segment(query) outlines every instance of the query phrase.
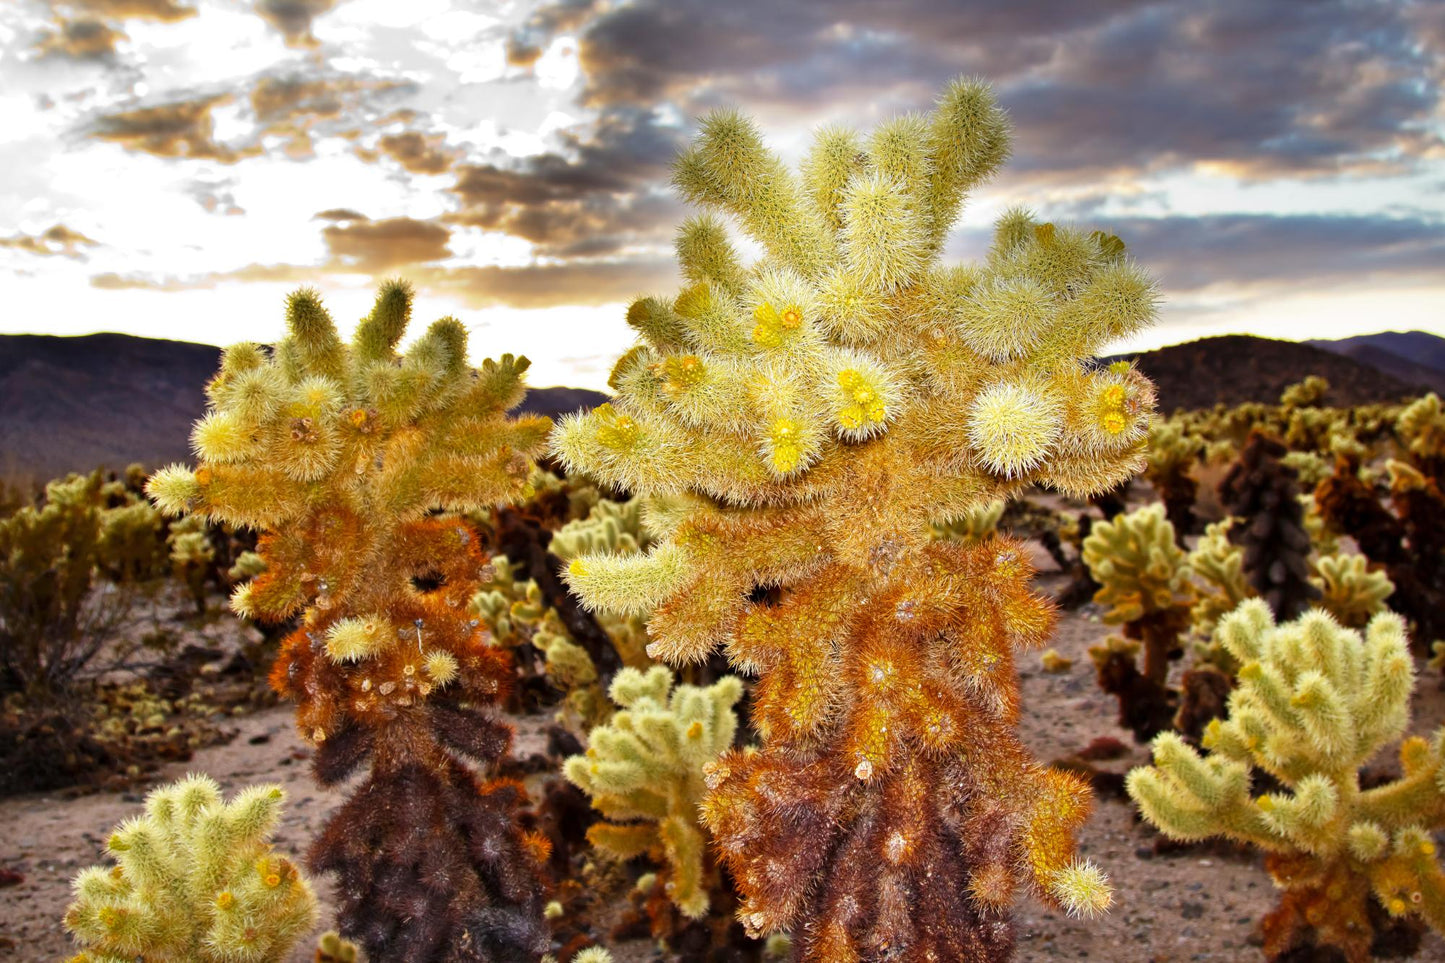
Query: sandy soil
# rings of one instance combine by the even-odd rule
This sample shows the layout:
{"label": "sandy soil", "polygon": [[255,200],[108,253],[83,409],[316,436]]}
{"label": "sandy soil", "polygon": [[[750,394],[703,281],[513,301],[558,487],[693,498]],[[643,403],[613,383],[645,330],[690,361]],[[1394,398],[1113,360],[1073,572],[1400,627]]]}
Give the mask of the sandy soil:
{"label": "sandy soil", "polygon": [[[1137,822],[1128,803],[1102,799],[1081,836],[1081,849],[1109,874],[1116,889],[1115,907],[1101,920],[1079,922],[1028,901],[1016,912],[1020,962],[1086,959],[1148,963],[1183,961],[1250,961],[1263,958],[1251,940],[1259,917],[1272,906],[1276,893],[1256,857],[1209,848],[1154,855],[1155,831]],[[103,861],[103,840],[111,827],[136,810],[142,795],[110,793],[66,799],[56,795],[31,795],[0,801],[0,867],[24,874],[24,883],[0,890],[0,958],[25,963],[63,959],[71,950],[59,921],[69,897],[68,880],[83,867]],[[166,780],[190,771],[206,771],[229,792],[252,782],[275,781],[288,792],[288,808],[277,838],[278,849],[297,856],[341,797],[313,785],[307,770],[308,751],[292,728],[289,708],[279,707],[235,720],[236,738],[226,745],[199,751],[191,763],[169,767],[160,774]],[[1113,736],[1132,746],[1128,733],[1114,725],[1114,700],[1096,688],[1086,650],[1109,632],[1086,611],[1063,616],[1053,646],[1076,663],[1061,675],[1043,672],[1034,652],[1021,656],[1024,739],[1045,761],[1068,755],[1100,736]],[[1445,720],[1445,696],[1432,672],[1416,687],[1414,732],[1430,732]],[[541,750],[543,717],[517,720],[519,755]],[[638,943],[615,948],[619,963],[666,960],[649,945]],[[1148,760],[1146,750],[1134,746],[1126,758],[1101,765],[1119,773]],[[1445,940],[1431,934],[1417,960],[1445,960]],[[292,959],[310,959],[308,943]],[[1048,590],[1055,579],[1044,576],[1039,587]],[[324,901],[330,894],[324,882],[320,888]]]}

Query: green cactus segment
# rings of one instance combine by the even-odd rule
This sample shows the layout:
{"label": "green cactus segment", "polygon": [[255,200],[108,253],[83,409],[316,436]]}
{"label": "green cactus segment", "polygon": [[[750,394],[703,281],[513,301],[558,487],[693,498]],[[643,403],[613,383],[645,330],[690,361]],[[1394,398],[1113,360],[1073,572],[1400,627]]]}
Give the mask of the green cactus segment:
{"label": "green cactus segment", "polygon": [[948,539],[968,544],[975,544],[996,533],[1008,502],[1002,498],[988,502],[970,506],[958,517],[946,522],[931,522],[931,532],[935,538]]}
{"label": "green cactus segment", "polygon": [[107,846],[117,865],[85,869],[73,882],[75,898],[65,917],[65,926],[85,948],[70,963],[104,963],[141,960],[181,963],[280,963],[316,919],[317,903],[309,884],[290,861],[274,853],[268,841],[278,822],[284,793],[276,786],[247,787],[229,803],[223,803],[217,785],[205,776],[193,775],[149,794],[144,815],[127,820],[112,833]]}
{"label": "green cactus segment", "polygon": [[1327,611],[1343,625],[1353,628],[1363,628],[1373,616],[1385,610],[1385,600],[1394,592],[1394,585],[1384,571],[1370,569],[1368,561],[1364,556],[1332,554],[1320,557],[1313,563],[1317,574],[1309,580],[1322,592],[1318,606]]}
{"label": "green cactus segment", "polygon": [[1240,603],[1254,595],[1244,571],[1244,551],[1230,540],[1228,532],[1235,521],[1229,518],[1207,525],[1204,535],[1187,557],[1187,565],[1195,578],[1196,600],[1191,612],[1194,633],[1203,641],[1199,650],[1201,660],[1217,666],[1232,675],[1237,667],[1232,658],[1214,639],[1215,630],[1220,619],[1236,609]]}
{"label": "green cactus segment", "polygon": [[[1362,634],[1342,626],[1318,610],[1279,626],[1264,601],[1251,598],[1219,623],[1219,639],[1241,666],[1225,720],[1211,723],[1203,738],[1204,756],[1169,732],[1154,741],[1154,765],[1131,771],[1126,787],[1146,818],[1169,836],[1189,841],[1220,835],[1254,845],[1269,854],[1267,867],[1285,894],[1280,908],[1266,920],[1266,954],[1274,958],[1311,941],[1339,948],[1351,963],[1367,960],[1372,930],[1366,900],[1372,896],[1390,916],[1417,915],[1437,929],[1445,930],[1445,884],[1429,834],[1445,825],[1445,729],[1431,741],[1407,737],[1400,748],[1401,778],[1367,790],[1360,787],[1359,768],[1406,729],[1414,673],[1402,619],[1390,612],[1374,616]],[[1282,789],[1256,797],[1251,794],[1253,768],[1268,773]]]}
{"label": "green cactus segment", "polygon": [[1107,607],[1104,617],[1109,624],[1123,624],[1138,621],[1151,614],[1168,610],[1190,595],[1187,561],[1184,552],[1175,545],[1173,528],[1166,518],[1162,505],[1154,504],[1093,526],[1083,545],[1084,558],[1093,576],[1102,586],[1095,600]]}
{"label": "green cactus segment", "polygon": [[705,768],[732,744],[738,721],[733,709],[743,692],[739,678],[728,676],[706,688],[683,685],[674,688],[672,671],[657,665],[645,673],[629,668],[618,672],[609,693],[620,709],[608,724],[591,730],[587,754],[566,760],[565,776],[590,796],[607,821],[594,825],[587,835],[594,846],[612,857],[623,860],[646,854],[667,864],[668,871],[667,894],[685,916],[699,919],[709,908],[707,841],[697,823],[698,806],[707,790]]}

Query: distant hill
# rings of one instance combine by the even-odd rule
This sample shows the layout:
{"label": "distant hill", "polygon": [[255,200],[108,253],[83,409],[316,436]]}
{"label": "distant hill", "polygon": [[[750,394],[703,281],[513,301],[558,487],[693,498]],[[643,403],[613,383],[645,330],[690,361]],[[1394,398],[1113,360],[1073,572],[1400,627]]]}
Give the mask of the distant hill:
{"label": "distant hill", "polygon": [[212,346],[108,334],[69,338],[23,335],[0,338],[0,475],[17,480],[42,481],[69,471],[85,471],[101,465],[119,469],[136,460],[152,465],[187,458],[190,425],[204,411],[203,387],[218,367],[219,349]]}
{"label": "distant hill", "polygon": [[1231,335],[1198,340],[1125,357],[1137,359],[1138,367],[1159,386],[1159,411],[1167,413],[1177,409],[1207,408],[1219,403],[1231,406],[1246,402],[1276,403],[1285,387],[1313,374],[1326,378],[1331,386],[1324,402],[1337,406],[1394,401],[1429,390],[1429,385],[1418,380],[1398,377],[1360,360],[1309,344],[1239,335]]}
{"label": "distant hill", "polygon": [[[137,461],[151,467],[189,458],[190,425],[205,411],[203,388],[218,367],[219,349],[212,346],[111,334],[78,337],[20,335],[0,336],[0,478],[21,482],[40,482],[71,471],[89,471],[100,465],[117,470]],[[531,389],[521,409],[555,416],[600,403],[606,395],[584,389],[562,387]]]}
{"label": "distant hill", "polygon": [[[86,471],[98,466],[119,469],[136,460],[152,467],[190,457],[188,442],[191,425],[204,412],[203,386],[216,370],[220,351],[212,346],[99,333],[85,337],[0,336],[0,478],[39,482],[69,471]],[[1393,400],[1433,389],[1445,392],[1445,340],[1420,331],[1366,336],[1335,342],[1299,343],[1243,336],[1209,338],[1136,355],[1139,365],[1159,386],[1161,411],[1254,401],[1275,402],[1284,388],[1314,373],[1331,381],[1328,403],[1340,405]],[[608,396],[586,389],[555,387],[530,390],[522,409],[555,417],[598,404]]]}
{"label": "distant hill", "polygon": [[1405,382],[1425,385],[1438,392],[1445,393],[1445,339],[1425,332],[1414,331],[1410,332],[1385,332],[1331,341],[1315,340],[1306,343],[1334,353],[1341,354],[1381,370]]}

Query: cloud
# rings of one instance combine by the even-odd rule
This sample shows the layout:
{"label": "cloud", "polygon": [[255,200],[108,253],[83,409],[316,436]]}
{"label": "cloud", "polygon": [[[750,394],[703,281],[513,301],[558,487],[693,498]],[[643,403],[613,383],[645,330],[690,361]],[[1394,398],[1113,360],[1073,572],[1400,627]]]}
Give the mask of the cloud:
{"label": "cloud", "polygon": [[99,17],[115,20],[126,20],[130,19],[166,22],[174,22],[196,15],[196,9],[178,4],[170,0],[62,0],[57,6],[73,9]]}
{"label": "cloud", "polygon": [[235,181],[230,179],[210,180],[198,178],[185,185],[185,190],[207,213],[220,213],[227,216],[237,216],[245,214],[245,210],[238,205],[234,192]]}
{"label": "cloud", "polygon": [[[470,308],[505,306],[527,309],[566,306],[593,306],[631,301],[642,290],[666,291],[677,287],[676,269],[670,258],[623,261],[572,262],[510,267],[498,266],[458,267],[424,264],[413,265],[393,272],[411,281],[425,297],[452,296]],[[188,277],[160,277],[137,274],[100,273],[91,277],[90,286],[105,290],[142,290],[172,292],[214,289],[221,284],[243,282],[314,284],[326,268],[313,266],[252,264],[235,270]]]}
{"label": "cloud", "polygon": [[[1423,5],[1322,0],[1311,4],[1270,4],[1233,0],[1203,5],[1184,0],[1082,4],[1059,0],[1022,4],[961,5],[950,0],[844,1],[826,4],[780,4],[758,0],[645,0],[593,10],[572,2],[542,8],[513,38],[519,52],[542,49],[551,31],[579,30],[585,102],[599,108],[671,104],[690,114],[720,103],[743,103],[796,116],[851,101],[875,110],[926,107],[934,89],[951,75],[976,72],[993,80],[1017,124],[1015,171],[1047,179],[1112,171],[1124,174],[1207,165],[1238,177],[1362,175],[1410,168],[1445,153],[1439,126],[1445,65],[1439,40],[1445,18]],[[548,11],[565,27],[549,27]]]}
{"label": "cloud", "polygon": [[[1167,298],[1213,289],[1269,291],[1321,289],[1385,280],[1408,281],[1434,278],[1445,259],[1445,233],[1438,222],[1424,219],[1331,215],[1309,216],[1217,215],[1200,217],[1118,218],[1100,220],[1097,226],[1122,236],[1131,252],[1159,280]],[[622,259],[584,259],[519,266],[458,266],[430,263],[447,258],[445,230],[433,224],[402,219],[369,222],[353,211],[322,211],[328,220],[351,214],[359,222],[346,228],[331,225],[323,230],[334,259],[322,266],[259,265],[191,278],[156,278],[103,274],[92,277],[92,286],[109,289],[193,290],[233,281],[310,283],[326,272],[377,273],[398,270],[431,296],[451,295],[474,309],[499,305],[517,308],[600,305],[628,301],[644,291],[673,291],[677,282],[675,266],[669,257],[640,255]]]}
{"label": "cloud", "polygon": [[301,116],[334,117],[342,111],[342,94],[356,88],[335,78],[304,78],[299,76],[283,77],[264,76],[260,78],[251,89],[249,97],[251,106],[258,120],[274,123]]}
{"label": "cloud", "polygon": [[0,248],[12,249],[39,256],[63,256],[75,259],[84,260],[84,255],[80,248],[97,246],[99,242],[61,224],[56,224],[39,235],[18,234],[9,238],[0,238]]}
{"label": "cloud", "polygon": [[283,35],[289,47],[314,48],[319,43],[312,31],[313,21],[333,8],[337,0],[260,0],[255,7],[256,13]]}
{"label": "cloud", "polygon": [[53,19],[49,27],[41,33],[34,49],[43,56],[96,61],[113,59],[118,43],[129,39],[120,25],[129,20],[175,22],[196,15],[196,8],[181,6],[169,0],[62,0],[50,6]]}
{"label": "cloud", "polygon": [[348,225],[332,224],[323,229],[322,235],[333,257],[341,264],[363,273],[380,273],[399,266],[442,260],[452,256],[447,244],[451,235],[450,229],[437,223],[401,217],[375,221],[363,220]]}
{"label": "cloud", "polygon": [[237,149],[214,140],[214,123],[212,111],[218,105],[230,102],[232,98],[226,94],[214,94],[106,115],[98,119],[89,132],[91,137],[119,144],[126,149],[168,158],[207,159],[229,164],[260,153],[261,149],[254,145]]}
{"label": "cloud", "polygon": [[88,19],[84,20],[59,20],[54,30],[43,33],[35,48],[42,56],[56,56],[79,60],[104,60],[114,55],[117,43],[126,39],[126,34],[98,20]]}
{"label": "cloud", "polygon": [[457,158],[459,152],[445,149],[445,136],[426,136],[414,130],[382,136],[379,143],[381,150],[393,158],[406,170],[413,173],[433,175],[443,173],[450,169]]}
{"label": "cloud", "polygon": [[648,258],[623,261],[580,261],[512,267],[495,266],[467,267],[425,267],[406,272],[407,276],[432,295],[452,295],[473,308],[503,305],[518,308],[540,308],[562,306],[593,306],[631,301],[643,290],[673,290],[677,284],[676,268],[670,258]]}
{"label": "cloud", "polygon": [[508,233],[538,244],[540,255],[558,257],[595,256],[639,244],[654,244],[670,235],[683,210],[666,187],[670,160],[682,142],[682,130],[658,122],[650,113],[618,109],[603,116],[586,139],[576,135],[565,138],[563,150],[504,165],[497,163],[459,165],[452,191],[462,203],[452,222]]}
{"label": "cloud", "polygon": [[250,132],[230,145],[215,140],[214,109],[236,101],[234,93],[200,94],[175,101],[101,116],[85,132],[90,136],[119,144],[127,149],[166,158],[209,159],[229,164],[265,153],[264,138],[281,138],[283,153],[295,161],[314,157],[314,137],[321,132],[344,138],[350,131],[339,129],[372,122],[382,100],[415,90],[412,82],[341,74],[293,76],[260,75],[250,84],[244,99],[255,122]]}
{"label": "cloud", "polygon": [[1295,286],[1312,284],[1333,286],[1343,282],[1356,283],[1388,277],[1439,277],[1439,266],[1445,263],[1445,224],[1430,219],[1332,215],[1277,216],[1228,214],[1103,220],[1097,225],[1122,237],[1134,257],[1159,279],[1166,292],[1188,292],[1219,284],[1237,287],[1257,285]]}
{"label": "cloud", "polygon": [[598,5],[597,0],[560,0],[560,2],[542,3],[534,10],[525,23],[507,37],[506,51],[507,62],[515,66],[532,66],[540,57],[548,43],[558,34],[573,30],[585,22]]}
{"label": "cloud", "polygon": [[275,264],[271,265],[253,264],[232,271],[215,272],[192,276],[158,276],[141,273],[122,274],[115,272],[103,272],[90,277],[90,286],[102,290],[139,290],[165,292],[174,292],[215,289],[220,284],[229,282],[310,284],[315,282],[322,269],[315,266]]}
{"label": "cloud", "polygon": [[1113,22],[1084,42],[1063,48],[1048,74],[1010,87],[1005,98],[1018,128],[1018,167],[1025,170],[1068,171],[1113,168],[1132,170],[1203,167],[1243,179],[1361,174],[1410,169],[1444,147],[1435,115],[1442,108],[1440,62],[1421,55],[1420,36],[1402,6],[1328,1],[1310,5],[1229,3],[1203,7],[1178,3]]}

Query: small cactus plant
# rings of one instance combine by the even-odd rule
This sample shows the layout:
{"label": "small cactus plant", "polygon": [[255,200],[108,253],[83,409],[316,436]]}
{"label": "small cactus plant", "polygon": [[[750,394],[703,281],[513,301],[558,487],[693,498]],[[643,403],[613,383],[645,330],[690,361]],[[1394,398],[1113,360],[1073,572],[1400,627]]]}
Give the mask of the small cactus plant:
{"label": "small cactus plant", "polygon": [[117,865],[85,869],[73,882],[76,899],[65,915],[65,926],[85,948],[70,963],[131,963],[136,960],[179,963],[281,963],[316,919],[316,900],[308,882],[289,860],[274,853],[268,841],[278,822],[284,794],[278,786],[252,786],[225,804],[215,783],[205,776],[193,775],[149,794],[144,814],[120,824],[106,844]]}
{"label": "small cactus plant", "polygon": [[1318,606],[1328,612],[1345,627],[1363,628],[1372,617],[1387,608],[1385,600],[1394,592],[1394,586],[1384,571],[1369,569],[1367,559],[1360,555],[1331,554],[1320,557],[1313,563],[1317,574],[1310,579],[1320,593]]}
{"label": "small cactus plant", "polygon": [[1251,434],[1238,459],[1220,485],[1219,493],[1227,510],[1241,521],[1229,529],[1230,539],[1243,549],[1243,572],[1257,595],[1268,603],[1279,619],[1291,619],[1303,613],[1319,592],[1309,581],[1308,559],[1311,547],[1294,473],[1281,460],[1287,451],[1280,442],[1256,430]]}
{"label": "small cactus plant", "polygon": [[322,934],[318,939],[315,955],[314,963],[359,963],[363,959],[357,946],[344,938],[336,931],[330,930]]}
{"label": "small cactus plant", "polygon": [[1105,607],[1104,622],[1123,626],[1124,638],[1112,637],[1089,651],[1100,687],[1118,699],[1120,724],[1134,732],[1136,738],[1144,741],[1171,724],[1178,706],[1178,694],[1167,685],[1171,659],[1181,654],[1180,635],[1188,625],[1193,593],[1185,554],[1176,543],[1176,534],[1163,505],[1157,503],[1094,525],[1082,544],[1082,557],[1092,576],[1101,586],[1093,598]]}
{"label": "small cactus plant", "polygon": [[741,681],[729,675],[706,688],[684,685],[673,687],[673,673],[664,666],[654,666],[645,673],[626,667],[614,678],[609,695],[621,708],[607,725],[592,729],[586,754],[567,759],[565,776],[585,792],[608,821],[594,824],[588,831],[589,841],[605,854],[621,860],[644,854],[667,863],[663,890],[684,915],[696,920],[709,909],[709,888],[721,885],[707,850],[707,838],[698,823],[700,803],[706,791],[705,770],[732,744],[738,720],[732,708],[742,696]]}
{"label": "small cactus plant", "polygon": [[1093,577],[1102,585],[1094,600],[1105,607],[1104,622],[1123,625],[1127,637],[1140,640],[1144,649],[1144,676],[1161,685],[1168,677],[1169,661],[1178,648],[1179,634],[1188,626],[1189,608],[1194,598],[1185,554],[1176,544],[1175,532],[1161,504],[1155,504],[1095,525],[1083,545],[1083,557]]}
{"label": "small cactus plant", "polygon": [[[1359,768],[1406,729],[1414,673],[1402,618],[1390,612],[1374,616],[1362,636],[1318,610],[1279,626],[1265,601],[1251,598],[1219,624],[1220,639],[1241,665],[1225,719],[1212,721],[1205,732],[1203,757],[1173,733],[1163,733],[1154,741],[1154,766],[1131,771],[1126,787],[1145,817],[1170,837],[1187,841],[1222,835],[1264,850],[1267,868],[1284,894],[1278,907],[1265,918],[1265,952],[1272,960],[1313,947],[1334,947],[1351,963],[1365,963],[1380,918],[1416,916],[1445,931],[1445,873],[1437,862],[1431,834],[1445,827],[1445,729],[1431,740],[1407,737],[1399,750],[1402,776],[1369,789],[1361,784]],[[1253,771],[1268,773],[1281,789],[1253,796]]]}

